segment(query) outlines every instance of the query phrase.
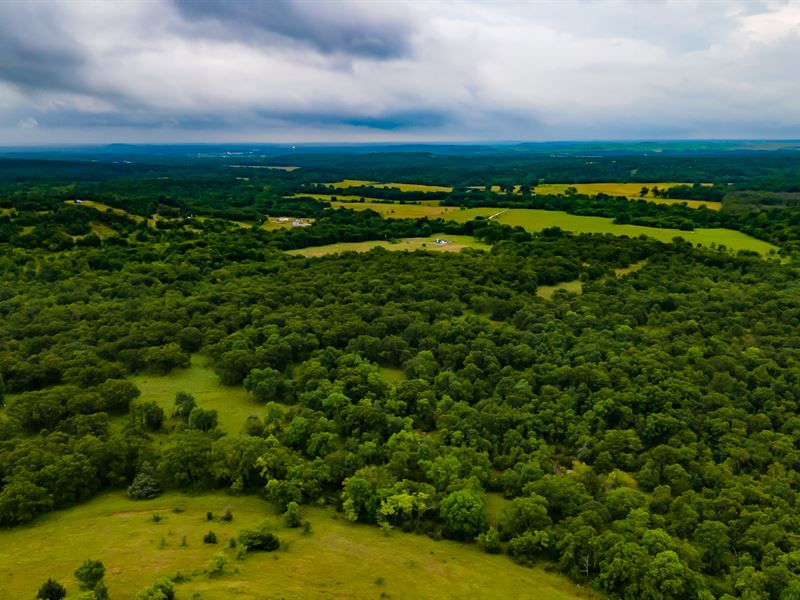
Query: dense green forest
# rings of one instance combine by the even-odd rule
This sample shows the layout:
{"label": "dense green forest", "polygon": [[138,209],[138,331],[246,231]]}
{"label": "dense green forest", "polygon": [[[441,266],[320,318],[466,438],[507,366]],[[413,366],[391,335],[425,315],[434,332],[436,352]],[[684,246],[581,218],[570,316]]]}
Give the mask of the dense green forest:
{"label": "dense green forest", "polygon": [[[794,600],[800,598],[800,273],[797,264],[800,210],[758,202],[759,194],[799,192],[800,168],[796,155],[609,157],[590,163],[579,157],[456,157],[416,153],[361,156],[314,154],[290,157],[299,171],[232,168],[221,160],[108,163],[0,159],[0,526],[15,527],[113,488],[146,498],[164,489],[227,489],[232,494],[261,494],[290,520],[300,504],[332,505],[348,520],[473,543],[525,565],[545,564],[613,598],[665,600],[700,599]],[[640,238],[570,234],[555,228],[532,234],[484,219],[469,221],[383,219],[373,211],[331,210],[325,201],[291,198],[342,178],[454,185],[454,192],[428,199],[385,190],[380,200],[440,200],[449,205],[545,208],[658,227],[727,227],[770,241],[782,248],[783,261]],[[250,417],[242,431],[221,431],[217,412],[199,407],[190,394],[178,394],[172,412],[139,398],[132,375],[162,375],[186,366],[198,354],[209,358],[222,384],[248,389],[265,408],[266,417]],[[709,181],[726,202],[728,183],[755,196],[743,206],[717,212],[602,196],[536,195],[535,182],[562,181]],[[491,251],[348,253],[313,259],[284,254],[286,250],[336,242],[425,236],[466,233],[493,245]],[[267,215],[315,217],[312,227],[266,230],[234,222],[258,223]],[[485,494],[501,493],[508,502],[499,523],[486,522]],[[558,292],[545,300],[536,288],[580,279],[583,293]],[[465,189],[505,182],[531,184],[525,193]],[[77,205],[75,199],[101,202],[118,213]]]}

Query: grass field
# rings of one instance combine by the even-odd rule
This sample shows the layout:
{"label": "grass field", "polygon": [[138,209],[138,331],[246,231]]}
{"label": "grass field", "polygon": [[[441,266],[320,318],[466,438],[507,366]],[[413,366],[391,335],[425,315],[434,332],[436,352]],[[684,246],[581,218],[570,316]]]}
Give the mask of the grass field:
{"label": "grass field", "polygon": [[441,191],[448,192],[452,191],[452,187],[422,184],[396,183],[383,183],[371,181],[346,179],[342,181],[331,184],[334,188],[344,188],[366,186],[378,188],[396,188],[406,192],[415,191],[428,192]]}
{"label": "grass field", "polygon": [[353,210],[365,210],[370,209],[378,213],[385,218],[410,219],[425,218],[423,217],[434,218],[447,214],[459,212],[461,210],[459,207],[445,206],[440,206],[425,204],[396,204],[372,202],[357,203],[336,201],[330,203],[332,207],[339,208],[349,208]]}
{"label": "grass field", "polygon": [[138,223],[144,222],[145,218],[139,215],[132,214],[122,209],[112,207],[102,203],[89,200],[81,200],[79,204],[75,204],[74,201],[64,201],[67,204],[86,207],[95,209],[102,212],[110,211],[114,214],[128,218]]}
{"label": "grass field", "polygon": [[545,299],[550,299],[556,291],[561,290],[576,294],[582,294],[582,282],[579,280],[574,280],[572,281],[564,282],[553,285],[546,285],[538,286],[536,290],[537,297],[538,296]]}
{"label": "grass field", "polygon": [[510,209],[498,213],[498,209],[486,208],[479,208],[462,211],[451,216],[456,220],[463,222],[479,216],[486,217],[491,214],[496,214],[497,221],[504,224],[523,227],[529,231],[537,231],[550,227],[559,227],[564,230],[579,233],[606,233],[633,237],[644,235],[669,243],[674,237],[681,237],[691,243],[706,246],[723,245],[732,250],[751,250],[766,256],[772,250],[778,250],[775,246],[737,231],[719,228],[709,229],[697,229],[693,231],[615,224],[611,218],[599,217],[578,216],[559,211],[550,211],[531,209]]}
{"label": "grass field", "polygon": [[[709,202],[693,200],[666,199],[654,197],[652,193],[653,186],[662,189],[680,185],[692,185],[691,183],[667,182],[665,183],[590,183],[568,184],[541,184],[536,186],[535,192],[539,194],[563,194],[567,187],[575,187],[579,194],[594,195],[602,193],[612,196],[622,196],[632,199],[640,199],[663,204],[676,204],[685,203],[691,208],[697,208],[702,204],[713,210],[721,210],[722,202]],[[646,187],[650,190],[644,198],[639,195],[642,187]]]}
{"label": "grass field", "polygon": [[374,248],[380,247],[393,251],[407,251],[426,250],[444,252],[456,252],[468,247],[487,251],[491,246],[478,241],[473,236],[451,235],[441,237],[449,243],[442,245],[434,243],[438,236],[433,236],[429,238],[402,238],[395,243],[384,241],[347,242],[299,249],[288,251],[288,254],[309,257],[316,257],[345,252],[366,252]]}
{"label": "grass field", "polygon": [[241,387],[227,387],[221,384],[217,376],[202,356],[193,355],[191,367],[184,369],[176,369],[166,376],[140,375],[129,378],[141,391],[141,396],[135,402],[154,401],[165,410],[166,416],[170,415],[174,405],[175,394],[179,391],[185,391],[193,394],[200,408],[217,410],[219,426],[226,433],[235,434],[240,432],[248,416],[253,415],[262,417],[266,414],[263,405],[257,402],[253,396]]}
{"label": "grass field", "polygon": [[[80,506],[46,515],[29,526],[0,531],[0,588],[3,598],[33,598],[39,585],[50,577],[62,582],[72,594],[78,588],[72,572],[88,557],[102,560],[106,568],[106,583],[114,600],[131,600],[137,592],[158,578],[182,573],[190,579],[175,586],[179,599],[207,600],[284,598],[288,599],[373,598],[535,598],[539,600],[573,600],[599,597],[539,568],[523,568],[506,557],[482,553],[473,545],[466,545],[395,531],[386,536],[377,527],[351,524],[327,509],[303,508],[302,517],[309,520],[314,532],[310,535],[283,528],[269,505],[254,496],[233,497],[222,494],[188,495],[172,492],[153,500],[133,502],[120,493],[106,493]],[[237,562],[227,543],[239,530],[266,520],[275,525],[277,535],[288,543],[288,549],[272,553],[253,553]],[[213,554],[224,550],[232,560],[226,575],[211,579],[202,572]],[[234,515],[232,523],[206,522],[207,510],[219,515],[229,505]],[[211,529],[218,535],[218,545],[203,544],[202,536]],[[164,517],[158,524],[149,519],[155,511]]]}

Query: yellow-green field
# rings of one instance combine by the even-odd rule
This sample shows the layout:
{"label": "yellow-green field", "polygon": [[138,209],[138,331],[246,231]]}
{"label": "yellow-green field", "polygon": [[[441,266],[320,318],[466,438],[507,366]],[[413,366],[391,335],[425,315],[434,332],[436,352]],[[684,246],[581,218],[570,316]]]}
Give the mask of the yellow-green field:
{"label": "yellow-green field", "polygon": [[[0,588],[3,599],[33,598],[40,584],[51,577],[62,582],[71,594],[78,591],[73,572],[87,557],[102,560],[106,568],[106,583],[114,600],[132,600],[137,592],[158,578],[182,573],[190,579],[175,586],[179,599],[213,600],[283,598],[287,599],[436,598],[572,600],[600,597],[542,569],[517,566],[505,556],[484,554],[474,546],[445,541],[436,542],[427,537],[394,531],[385,536],[377,527],[351,524],[327,509],[303,508],[302,517],[310,521],[314,532],[310,535],[284,528],[268,504],[254,496],[233,497],[222,494],[188,495],[172,492],[153,500],[134,502],[118,492],[104,494],[82,505],[43,516],[31,525],[0,531]],[[266,519],[274,525],[277,536],[288,543],[288,549],[270,553],[251,553],[238,562],[227,543],[240,529],[256,525]],[[225,551],[231,561],[225,575],[211,579],[203,572],[213,553]],[[206,521],[206,511],[220,515],[229,506],[234,514],[233,522]],[[218,535],[218,545],[203,544],[201,537],[211,529]],[[151,521],[154,511],[164,518],[159,524]]]}
{"label": "yellow-green field", "polygon": [[193,355],[191,367],[184,369],[176,369],[166,376],[140,375],[129,378],[141,391],[141,396],[135,402],[154,401],[163,408],[167,416],[171,414],[174,404],[175,395],[179,390],[191,393],[201,408],[217,410],[219,426],[226,433],[235,434],[240,432],[248,416],[255,415],[262,417],[266,414],[263,405],[242,387],[229,387],[222,385],[205,357]]}
{"label": "yellow-green field", "polygon": [[580,294],[582,293],[582,282],[579,280],[574,280],[572,281],[564,282],[548,286],[546,285],[538,286],[536,290],[536,295],[544,299],[550,299],[556,291],[563,290],[571,293]]}
{"label": "yellow-green field", "polygon": [[384,241],[346,242],[334,244],[304,248],[288,251],[288,254],[309,257],[318,257],[336,253],[351,252],[365,252],[379,247],[394,251],[407,251],[426,250],[444,252],[456,252],[466,248],[473,248],[483,250],[489,250],[490,246],[478,241],[473,236],[453,235],[442,235],[441,239],[445,240],[448,244],[436,244],[437,235],[429,238],[401,238],[395,243]]}
{"label": "yellow-green field", "polygon": [[79,205],[72,201],[65,201],[66,204],[91,208],[104,212],[110,211],[116,215],[126,217],[138,223],[142,223],[145,219],[142,216],[129,213],[122,209],[117,208],[98,202],[90,200],[81,200]]}
{"label": "yellow-green field", "polygon": [[378,188],[396,188],[405,192],[417,191],[424,192],[451,192],[453,187],[422,184],[396,183],[385,183],[363,180],[346,179],[342,181],[331,184],[334,188],[344,188],[364,186],[368,186]]}
{"label": "yellow-green field", "polygon": [[498,222],[509,225],[522,227],[529,231],[538,231],[551,227],[559,227],[564,230],[579,233],[604,233],[634,237],[644,235],[669,243],[674,237],[680,237],[689,242],[709,247],[723,245],[732,250],[749,250],[765,255],[778,248],[770,244],[737,231],[719,228],[684,231],[673,229],[615,224],[611,218],[570,215],[566,212],[531,209],[518,209],[500,210],[493,208],[475,208],[454,213],[450,218],[463,222],[479,216],[487,217],[493,214]]}
{"label": "yellow-green field", "polygon": [[372,202],[356,203],[352,203],[336,201],[330,203],[332,207],[341,208],[349,208],[355,210],[365,210],[369,209],[379,213],[385,218],[409,219],[424,218],[436,218],[445,214],[460,212],[460,207],[428,205],[426,204],[395,204]]}
{"label": "yellow-green field", "polygon": [[[612,196],[622,196],[632,199],[639,199],[662,204],[679,204],[684,203],[691,208],[697,208],[702,205],[712,210],[721,210],[722,202],[710,202],[693,200],[666,199],[654,197],[652,193],[653,186],[662,189],[680,185],[692,185],[691,183],[667,182],[665,183],[589,183],[567,184],[541,184],[536,186],[535,193],[542,194],[563,194],[568,187],[574,187],[579,194],[594,195],[602,193]],[[649,191],[645,198],[639,195],[642,187],[647,187]]]}

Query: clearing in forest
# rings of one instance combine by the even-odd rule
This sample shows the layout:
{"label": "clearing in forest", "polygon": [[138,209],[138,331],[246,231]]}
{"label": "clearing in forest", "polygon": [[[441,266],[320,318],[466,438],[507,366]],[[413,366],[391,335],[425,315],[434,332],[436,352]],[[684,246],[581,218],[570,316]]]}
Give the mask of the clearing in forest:
{"label": "clearing in forest", "polygon": [[146,219],[142,216],[130,213],[122,209],[113,207],[102,203],[90,200],[70,200],[65,202],[65,204],[87,207],[103,212],[107,212],[109,211],[118,216],[126,217],[138,223],[142,222]]}
{"label": "clearing in forest", "polygon": [[453,188],[449,186],[443,186],[423,184],[401,183],[392,182],[388,183],[383,183],[372,181],[348,179],[330,184],[335,188],[343,188],[367,186],[378,188],[396,188],[404,192],[451,192]]}
{"label": "clearing in forest", "polygon": [[263,404],[256,401],[254,397],[242,387],[232,386],[224,386],[208,363],[205,357],[193,354],[191,367],[183,369],[175,369],[165,376],[143,374],[130,377],[131,381],[140,389],[141,395],[135,402],[155,401],[165,412],[166,418],[171,415],[174,405],[175,395],[180,391],[190,392],[200,408],[217,410],[219,428],[227,434],[236,434],[241,432],[247,418],[250,414],[262,417],[266,414]]}
{"label": "clearing in forest", "polygon": [[[29,526],[0,531],[0,586],[4,598],[33,598],[39,586],[50,577],[62,582],[71,594],[79,591],[73,572],[86,558],[100,559],[106,567],[105,582],[115,600],[133,600],[137,592],[159,578],[183,574],[189,580],[175,585],[179,598],[201,597],[205,600],[279,598],[445,598],[536,598],[540,600],[572,600],[600,598],[558,575],[546,572],[542,567],[527,568],[514,564],[507,556],[482,553],[474,544],[461,544],[393,530],[388,536],[375,526],[352,524],[329,509],[302,507],[300,516],[311,523],[312,535],[303,535],[299,529],[286,529],[271,506],[256,496],[231,496],[221,493],[190,495],[172,492],[152,500],[131,501],[121,492],[106,493],[79,506],[45,515]],[[255,526],[266,519],[289,548],[270,553],[251,552],[242,561],[236,560],[228,541],[242,529]],[[230,561],[226,574],[211,579],[202,571],[216,552],[224,552]],[[202,537],[211,529],[217,534],[218,544],[204,544]],[[231,523],[218,520],[228,506],[234,515]],[[152,514],[160,513],[162,521],[153,523]],[[216,515],[212,521],[205,520],[208,510]]]}
{"label": "clearing in forest", "polygon": [[331,206],[337,208],[348,208],[354,210],[372,210],[378,213],[385,218],[405,219],[430,218],[436,218],[443,215],[460,211],[461,207],[447,206],[440,206],[425,204],[403,204],[372,202],[343,202],[338,201],[331,202]]}
{"label": "clearing in forest", "polygon": [[[546,228],[555,227],[575,233],[599,233],[636,237],[643,235],[665,242],[670,242],[677,236],[693,244],[709,247],[722,246],[734,251],[749,250],[767,256],[772,250],[777,251],[777,247],[767,242],[759,240],[738,231],[721,228],[695,229],[694,231],[684,231],[677,229],[649,227],[633,225],[615,224],[612,218],[572,215],[562,211],[550,211],[535,209],[510,209],[498,214],[495,218],[498,222],[513,226],[520,226],[529,231],[539,231]],[[485,218],[498,212],[496,208],[477,208],[464,210],[453,214],[448,217],[463,223],[479,216]]]}
{"label": "clearing in forest", "polygon": [[303,248],[287,251],[288,254],[307,257],[316,257],[345,252],[365,252],[379,247],[393,251],[409,251],[426,250],[444,252],[456,252],[468,248],[484,250],[489,250],[491,246],[477,240],[471,236],[443,234],[439,236],[412,238],[402,238],[396,241],[387,241],[377,240],[361,242],[348,242]]}

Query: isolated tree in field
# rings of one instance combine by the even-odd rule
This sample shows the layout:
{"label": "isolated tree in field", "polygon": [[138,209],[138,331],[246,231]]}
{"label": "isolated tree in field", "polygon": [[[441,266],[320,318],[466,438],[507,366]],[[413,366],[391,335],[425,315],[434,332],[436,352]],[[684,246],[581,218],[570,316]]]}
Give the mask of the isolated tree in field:
{"label": "isolated tree in field", "polygon": [[103,564],[100,560],[88,559],[73,573],[80,584],[82,590],[94,590],[97,585],[103,578],[105,574],[105,568]]}
{"label": "isolated tree in field", "polygon": [[176,393],[172,416],[187,421],[191,412],[197,405],[195,399],[192,394],[184,391],[180,391]]}
{"label": "isolated tree in field", "polygon": [[39,600],[62,600],[67,594],[65,587],[58,582],[51,579],[48,579],[39,589],[36,599]]}
{"label": "isolated tree in field", "polygon": [[167,578],[162,578],[153,583],[152,585],[139,592],[136,597],[136,600],[175,600],[176,596],[172,582]]}
{"label": "isolated tree in field", "polygon": [[158,431],[162,427],[164,416],[164,411],[155,401],[148,401],[134,406],[132,412],[134,421],[146,431]]}
{"label": "isolated tree in field", "polygon": [[467,539],[473,538],[483,530],[485,524],[484,507],[483,499],[475,492],[466,489],[450,493],[442,502],[440,508],[440,515],[445,523],[447,533],[456,538]]}
{"label": "isolated tree in field", "polygon": [[143,467],[143,470],[137,474],[127,491],[129,497],[135,500],[151,499],[156,497],[161,494],[161,489],[158,483],[151,473],[151,469]]}
{"label": "isolated tree in field", "polygon": [[201,431],[209,431],[217,427],[217,410],[207,410],[197,407],[191,410],[189,417],[188,424],[191,429],[197,429]]}
{"label": "isolated tree in field", "polygon": [[649,188],[645,186],[643,186],[640,191],[638,195],[642,198],[646,197],[649,192]]}

